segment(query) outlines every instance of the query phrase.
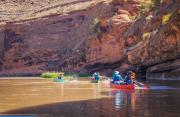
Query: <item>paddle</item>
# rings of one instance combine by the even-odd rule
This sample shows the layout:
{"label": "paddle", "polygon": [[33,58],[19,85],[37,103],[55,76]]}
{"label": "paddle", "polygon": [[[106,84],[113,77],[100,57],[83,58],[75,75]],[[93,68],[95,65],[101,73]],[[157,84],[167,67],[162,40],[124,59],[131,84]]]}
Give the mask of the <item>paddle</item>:
{"label": "paddle", "polygon": [[139,86],[140,87],[147,88],[150,87],[141,82],[139,82],[135,80],[135,84]]}

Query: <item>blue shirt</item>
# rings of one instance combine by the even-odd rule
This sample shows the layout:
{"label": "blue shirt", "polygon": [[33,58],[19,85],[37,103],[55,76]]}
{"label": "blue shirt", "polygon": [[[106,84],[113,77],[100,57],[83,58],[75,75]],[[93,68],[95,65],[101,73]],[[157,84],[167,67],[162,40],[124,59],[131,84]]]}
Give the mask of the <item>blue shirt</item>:
{"label": "blue shirt", "polygon": [[93,76],[95,80],[99,80],[100,78],[99,74],[95,73],[94,72]]}
{"label": "blue shirt", "polygon": [[122,79],[121,75],[117,74],[114,74],[113,77],[113,81],[123,81],[123,77]]}
{"label": "blue shirt", "polygon": [[124,81],[124,83],[125,81],[127,85],[128,81],[131,81],[131,79],[129,75],[126,75]]}

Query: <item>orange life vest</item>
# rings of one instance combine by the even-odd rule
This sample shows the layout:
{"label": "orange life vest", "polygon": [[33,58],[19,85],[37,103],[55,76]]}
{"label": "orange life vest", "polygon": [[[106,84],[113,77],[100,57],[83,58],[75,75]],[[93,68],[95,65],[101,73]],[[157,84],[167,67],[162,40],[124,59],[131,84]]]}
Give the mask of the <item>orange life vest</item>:
{"label": "orange life vest", "polygon": [[135,77],[135,73],[133,71],[131,74],[131,80],[133,80],[134,82],[136,75]]}

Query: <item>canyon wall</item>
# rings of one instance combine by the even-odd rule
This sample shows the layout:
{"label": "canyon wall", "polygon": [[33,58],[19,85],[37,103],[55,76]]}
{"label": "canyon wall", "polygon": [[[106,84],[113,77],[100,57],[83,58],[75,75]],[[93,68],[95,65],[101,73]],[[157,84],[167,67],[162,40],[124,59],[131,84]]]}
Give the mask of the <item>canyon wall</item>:
{"label": "canyon wall", "polygon": [[4,53],[4,33],[2,31],[0,34],[0,66],[2,66]]}
{"label": "canyon wall", "polygon": [[[152,7],[149,11],[139,15],[142,9],[139,7],[144,1],[114,0],[114,10],[116,13],[116,15],[106,20],[108,22],[106,27],[109,29],[105,32],[100,32],[97,37],[91,39],[88,43],[89,50],[88,48],[86,59],[89,64],[94,64],[93,67],[99,65],[100,68],[94,70],[102,70],[103,68],[102,66],[108,63],[115,64],[116,67],[110,65],[111,71],[110,69],[111,74],[114,69],[122,71],[120,72],[125,72],[128,70],[134,70],[137,72],[144,73],[140,75],[146,75],[146,79],[168,79],[166,80],[180,79],[180,70],[179,72],[180,65],[179,61],[180,53],[180,37],[179,33],[180,29],[180,17],[179,6],[180,1],[176,0],[166,0],[161,3],[157,4],[154,3],[154,7]],[[102,26],[100,21],[100,30]],[[135,20],[131,19],[136,16]],[[105,72],[108,70],[105,68]]]}
{"label": "canyon wall", "polygon": [[[86,52],[86,61],[88,64],[88,68],[93,68],[94,71],[99,70],[105,70],[106,73],[109,68],[109,74],[110,72],[111,74],[114,69],[122,70],[121,71],[124,69],[118,69],[123,67],[127,68],[131,66],[126,63],[125,64],[126,59],[126,55],[124,54],[125,48],[125,41],[124,34],[128,29],[133,22],[132,18],[136,16],[138,13],[138,8],[140,5],[141,1],[139,0],[134,1],[128,0],[114,0],[113,3],[113,10],[115,15],[114,16],[107,19],[103,18],[99,20],[99,25],[97,29],[97,36],[92,38],[87,41],[87,48],[88,48]],[[103,66],[108,66],[106,67]]]}
{"label": "canyon wall", "polygon": [[180,61],[179,63],[180,53],[180,4],[180,0],[166,0],[159,2],[155,0],[151,0],[152,4],[152,8],[145,12],[143,11],[148,8],[145,1],[141,0],[53,0],[51,1],[47,0],[41,1],[37,0],[13,1],[6,0],[4,1],[0,1],[0,54],[0,75],[34,75],[39,74],[45,71],[57,71],[80,72],[91,72],[98,71],[106,75],[110,75],[115,70],[119,70],[122,74],[130,70],[134,70],[142,75],[146,75],[146,79],[160,79],[165,80],[180,79]]}
{"label": "canyon wall", "polygon": [[174,1],[165,1],[159,6],[155,8],[150,12],[149,12],[140,18],[134,23],[131,26],[125,35],[127,40],[129,39],[134,40],[134,44],[128,44],[128,46],[126,49],[126,55],[127,53],[129,63],[136,65],[146,66],[147,68],[147,78],[150,79],[175,79],[180,78],[180,70],[179,72],[180,65],[179,61],[180,57],[180,21],[180,13],[179,11],[180,5],[178,0]]}
{"label": "canyon wall", "polygon": [[[11,21],[13,17],[8,19],[5,23],[2,21],[1,30],[1,37],[2,45],[0,49],[1,60],[4,62],[1,66],[1,74],[3,75],[7,74],[11,75],[15,74],[20,75],[37,74],[47,70],[56,71],[62,70],[65,71],[71,70],[72,71],[78,69],[82,64],[82,62],[85,62],[83,50],[83,46],[86,40],[90,37],[95,35],[93,31],[93,27],[96,19],[100,17],[108,17],[112,16],[112,4],[108,2],[101,1],[95,2],[86,0],[82,1],[79,0],[74,3],[69,2],[69,4],[66,3],[65,8],[64,8],[64,4],[57,7],[57,5],[49,9],[45,8],[37,13],[34,11],[31,16],[27,15],[26,18],[23,13],[19,19],[17,16],[16,20]],[[53,10],[57,12],[56,14],[52,14],[47,16],[44,16],[43,12],[48,13]],[[66,12],[58,14],[57,8],[63,8]],[[74,6],[71,10],[70,4]],[[41,12],[42,17],[35,17],[40,15]],[[24,17],[27,19],[20,19]],[[4,21],[7,16],[3,19]],[[67,12],[67,8],[69,11]]]}

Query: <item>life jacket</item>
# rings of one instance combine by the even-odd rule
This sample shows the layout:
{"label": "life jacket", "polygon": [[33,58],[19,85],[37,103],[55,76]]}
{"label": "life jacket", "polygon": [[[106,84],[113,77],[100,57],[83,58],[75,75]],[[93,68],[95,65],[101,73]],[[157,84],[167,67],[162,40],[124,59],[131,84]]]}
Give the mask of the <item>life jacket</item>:
{"label": "life jacket", "polygon": [[136,75],[135,77],[135,73],[133,71],[131,74],[131,80],[133,80],[134,82]]}
{"label": "life jacket", "polygon": [[97,73],[95,76],[95,80],[99,80],[100,78],[100,77]]}

